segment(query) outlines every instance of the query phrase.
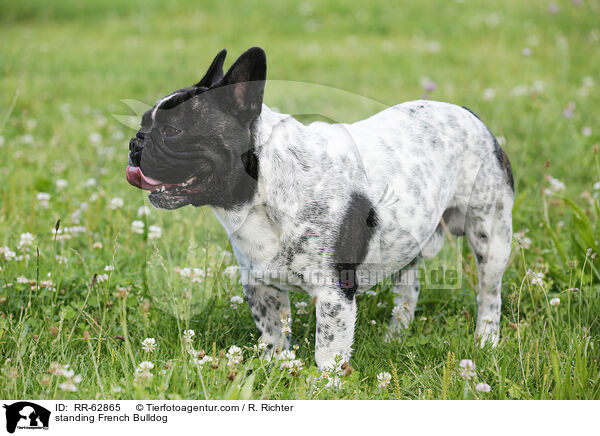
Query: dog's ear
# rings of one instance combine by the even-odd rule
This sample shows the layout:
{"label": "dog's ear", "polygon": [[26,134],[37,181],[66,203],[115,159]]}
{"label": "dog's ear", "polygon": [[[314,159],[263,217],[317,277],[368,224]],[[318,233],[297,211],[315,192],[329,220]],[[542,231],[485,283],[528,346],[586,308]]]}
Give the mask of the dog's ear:
{"label": "dog's ear", "polygon": [[241,121],[249,122],[255,119],[261,112],[266,76],[266,54],[260,47],[252,47],[242,54],[233,64],[218,85],[220,87],[225,87],[225,91],[229,110],[233,112]]}
{"label": "dog's ear", "polygon": [[195,86],[198,87],[204,87],[209,88],[220,81],[224,77],[223,68],[223,64],[228,50],[224,49],[217,54],[205,75]]}

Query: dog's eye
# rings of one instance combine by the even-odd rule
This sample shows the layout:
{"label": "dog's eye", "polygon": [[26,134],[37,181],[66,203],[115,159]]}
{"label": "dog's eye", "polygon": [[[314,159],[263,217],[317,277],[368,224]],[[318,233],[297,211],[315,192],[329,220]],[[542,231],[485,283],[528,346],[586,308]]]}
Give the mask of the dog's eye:
{"label": "dog's eye", "polygon": [[162,134],[166,137],[172,137],[178,135],[182,131],[178,129],[168,125],[167,125],[162,128]]}

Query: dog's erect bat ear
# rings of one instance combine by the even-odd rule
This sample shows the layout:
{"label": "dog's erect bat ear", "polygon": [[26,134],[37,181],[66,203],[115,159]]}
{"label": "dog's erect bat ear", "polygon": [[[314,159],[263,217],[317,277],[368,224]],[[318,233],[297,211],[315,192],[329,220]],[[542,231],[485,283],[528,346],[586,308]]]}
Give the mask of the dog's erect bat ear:
{"label": "dog's erect bat ear", "polygon": [[223,66],[227,51],[226,49],[222,49],[216,56],[208,70],[205,75],[195,86],[198,87],[204,87],[208,88],[220,81],[223,77]]}
{"label": "dog's erect bat ear", "polygon": [[252,121],[261,113],[263,98],[266,76],[266,54],[260,47],[252,47],[245,52],[235,61],[219,84],[218,87],[226,87],[226,92],[228,103],[228,107],[243,121]]}

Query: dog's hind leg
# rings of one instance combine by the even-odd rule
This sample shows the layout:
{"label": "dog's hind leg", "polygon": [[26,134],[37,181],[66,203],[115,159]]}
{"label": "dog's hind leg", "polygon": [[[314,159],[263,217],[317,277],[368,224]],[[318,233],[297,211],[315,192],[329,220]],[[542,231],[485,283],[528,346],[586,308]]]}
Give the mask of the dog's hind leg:
{"label": "dog's hind leg", "polygon": [[396,340],[400,340],[403,332],[409,327],[414,318],[414,313],[419,295],[420,291],[420,284],[418,274],[418,268],[420,257],[417,257],[409,264],[398,273],[393,276],[394,284],[393,290],[394,298],[394,307],[392,313],[392,319],[385,339],[388,341]]}
{"label": "dog's hind leg", "polygon": [[479,279],[478,310],[475,334],[482,346],[488,341],[495,346],[499,339],[499,329],[501,310],[501,285],[502,277],[510,256],[512,237],[512,216],[513,192],[506,187],[501,187],[487,207],[471,206],[467,212],[465,230],[467,239],[476,259]]}

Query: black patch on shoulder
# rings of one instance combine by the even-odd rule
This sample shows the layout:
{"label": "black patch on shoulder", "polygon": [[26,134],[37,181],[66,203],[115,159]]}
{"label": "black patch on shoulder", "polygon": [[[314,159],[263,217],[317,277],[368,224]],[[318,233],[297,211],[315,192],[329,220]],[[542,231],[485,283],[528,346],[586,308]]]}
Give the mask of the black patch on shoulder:
{"label": "black patch on shoulder", "polygon": [[334,246],[333,257],[333,266],[336,271],[339,285],[347,299],[352,300],[358,286],[356,275],[356,268],[363,262],[368,250],[368,246],[378,222],[377,214],[370,200],[360,193],[353,193],[340,226]]}
{"label": "black patch on shoulder", "polygon": [[[505,152],[499,145],[495,137],[484,122],[484,124],[493,139],[494,145],[494,152],[503,171],[507,177],[507,181],[513,192],[514,192],[514,180],[511,165],[509,160]],[[481,119],[471,110],[465,106],[461,107],[466,110],[474,116],[481,121]]]}

